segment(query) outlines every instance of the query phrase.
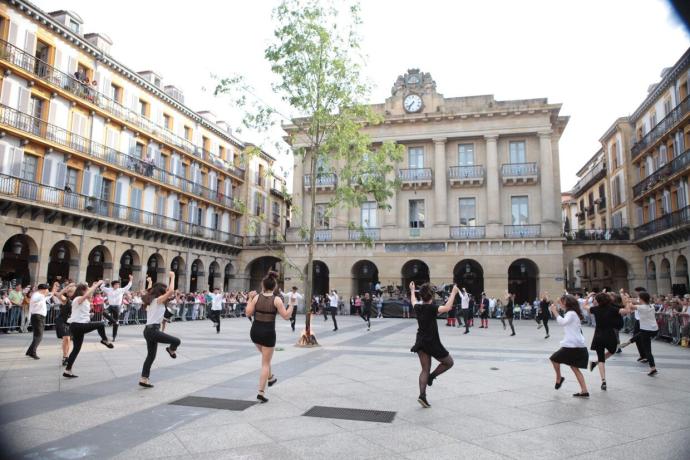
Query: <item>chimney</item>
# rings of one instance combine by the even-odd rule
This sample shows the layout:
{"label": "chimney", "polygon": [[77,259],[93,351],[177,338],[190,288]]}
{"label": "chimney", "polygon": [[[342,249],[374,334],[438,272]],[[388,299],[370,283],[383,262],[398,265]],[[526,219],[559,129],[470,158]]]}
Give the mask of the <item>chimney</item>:
{"label": "chimney", "polygon": [[58,22],[66,27],[74,33],[78,35],[82,34],[83,19],[73,11],[65,10],[59,10],[53,12],[47,13],[52,17]]}
{"label": "chimney", "polygon": [[143,71],[137,72],[140,76],[150,83],[160,88],[162,88],[161,84],[162,78],[160,75],[155,72],[151,70],[147,70]]}
{"label": "chimney", "polygon": [[172,85],[167,85],[164,87],[164,91],[167,95],[181,103],[184,104],[184,95],[182,91],[176,87]]}
{"label": "chimney", "polygon": [[98,33],[89,33],[84,35],[84,38],[92,45],[100,50],[105,54],[110,54],[110,49],[113,43],[111,38],[104,34]]}
{"label": "chimney", "polygon": [[217,126],[222,130],[231,135],[232,135],[232,131],[230,126],[226,121],[222,120],[218,120],[216,123]]}

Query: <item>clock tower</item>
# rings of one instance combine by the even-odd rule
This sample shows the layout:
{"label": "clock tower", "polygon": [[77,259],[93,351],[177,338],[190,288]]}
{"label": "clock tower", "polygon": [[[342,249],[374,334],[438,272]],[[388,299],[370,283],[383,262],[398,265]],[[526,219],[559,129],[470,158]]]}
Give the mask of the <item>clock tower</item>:
{"label": "clock tower", "polygon": [[436,84],[429,73],[420,72],[420,69],[410,69],[403,75],[399,75],[391,90],[391,96],[386,101],[385,106],[387,114],[394,115],[411,115],[443,112],[444,100],[443,95],[436,92]]}

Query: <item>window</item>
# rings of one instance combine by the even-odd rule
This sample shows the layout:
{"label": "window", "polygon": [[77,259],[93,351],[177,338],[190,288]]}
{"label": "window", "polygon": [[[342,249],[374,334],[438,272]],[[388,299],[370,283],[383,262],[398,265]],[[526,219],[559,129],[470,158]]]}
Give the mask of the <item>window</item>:
{"label": "window", "polygon": [[464,227],[465,226],[476,226],[476,202],[475,198],[459,198],[459,225]]}
{"label": "window", "polygon": [[149,112],[148,107],[149,104],[146,102],[140,99],[139,102],[139,111],[140,115],[145,116],[143,117],[148,117]]}
{"label": "window", "polygon": [[202,146],[204,150],[209,151],[210,151],[210,140],[208,137],[204,136],[202,136]]}
{"label": "window", "polygon": [[278,202],[273,202],[272,204],[273,224],[275,225],[279,225],[280,223],[280,206]]}
{"label": "window", "polygon": [[226,160],[225,153],[225,149],[223,146],[219,146],[219,148],[218,155],[220,159]]}
{"label": "window", "polygon": [[213,216],[213,227],[211,228],[218,230],[219,226],[219,215],[218,213],[214,213]]}
{"label": "window", "polygon": [[459,144],[458,147],[458,166],[469,166],[474,165],[475,161],[474,154],[473,144]]}
{"label": "window", "polygon": [[317,228],[329,228],[329,218],[327,212],[327,204],[316,204],[315,208],[316,218],[316,222]]}
{"label": "window", "polygon": [[184,138],[190,141],[192,140],[192,128],[191,128],[188,126],[184,126]]}
{"label": "window", "polygon": [[178,164],[178,175],[183,178],[187,178],[186,165],[180,161]]}
{"label": "window", "polygon": [[656,203],[653,197],[649,197],[649,221],[656,219]]}
{"label": "window", "polygon": [[196,220],[196,225],[201,226],[203,209],[199,207],[198,209],[197,207]]}
{"label": "window", "polygon": [[112,186],[113,182],[111,180],[107,179],[103,179],[102,183],[100,200],[105,201],[110,201]]}
{"label": "window", "polygon": [[32,155],[24,155],[23,160],[21,167],[20,177],[25,180],[33,182],[37,181],[36,180],[37,170],[38,158]]}
{"label": "window", "polygon": [[31,94],[30,101],[30,114],[34,117],[39,120],[43,119],[44,100]]}
{"label": "window", "polygon": [[659,151],[659,166],[661,166],[665,165],[668,161],[667,149],[665,145],[661,145]]}
{"label": "window", "polygon": [[600,184],[598,193],[598,197],[600,201],[599,205],[600,209],[605,207],[606,198],[605,191],[605,186],[604,184]]}
{"label": "window", "polygon": [[512,225],[528,225],[529,221],[528,196],[515,196],[511,197]]}
{"label": "window", "polygon": [[78,34],[79,34],[80,30],[79,23],[76,21],[72,19],[69,19],[69,28],[73,33]]}
{"label": "window", "polygon": [[650,129],[656,126],[657,122],[657,117],[656,112],[652,112],[650,116]]}
{"label": "window", "polygon": [[410,169],[419,169],[424,167],[424,149],[421,147],[410,147],[408,150],[408,161]]}
{"label": "window", "polygon": [[260,193],[255,191],[254,194],[254,207],[255,215],[261,215],[263,212],[263,201],[264,203],[263,197]]}
{"label": "window", "polygon": [[622,199],[620,186],[621,188],[620,176],[615,176],[613,180],[612,187],[612,203],[613,207],[618,206],[621,202]]}
{"label": "window", "polygon": [[361,223],[362,227],[367,228],[377,228],[377,207],[376,202],[364,202],[361,206]]}
{"label": "window", "polygon": [[622,166],[624,161],[622,153],[622,148],[620,143],[616,142],[615,145],[615,153],[618,167]]}
{"label": "window", "polygon": [[67,170],[65,186],[66,191],[68,187],[73,192],[78,191],[77,184],[78,186],[78,175],[79,171],[76,169],[67,167]]}
{"label": "window", "polygon": [[112,100],[116,102],[120,103],[122,102],[122,98],[123,92],[122,88],[115,84],[111,84],[109,89],[110,93],[109,95]]}
{"label": "window", "polygon": [[526,158],[525,141],[511,141],[509,144],[509,162],[513,164],[526,163]]}
{"label": "window", "polygon": [[662,200],[662,211],[665,215],[672,212],[671,207],[671,197],[670,192],[669,190],[665,190],[663,191]]}
{"label": "window", "polygon": [[135,157],[138,158],[143,158],[144,154],[144,148],[143,144],[137,143],[135,145]]}
{"label": "window", "polygon": [[171,131],[173,129],[173,125],[172,118],[167,114],[163,114],[164,126],[167,129]]}
{"label": "window", "polygon": [[616,229],[618,228],[622,228],[623,226],[623,217],[621,212],[619,212],[612,215],[612,228]]}
{"label": "window", "polygon": [[666,116],[670,113],[672,109],[671,104],[671,100],[670,98],[666,98],[664,102],[664,116]]}
{"label": "window", "polygon": [[409,224],[410,228],[424,228],[425,216],[425,205],[424,200],[409,200]]}

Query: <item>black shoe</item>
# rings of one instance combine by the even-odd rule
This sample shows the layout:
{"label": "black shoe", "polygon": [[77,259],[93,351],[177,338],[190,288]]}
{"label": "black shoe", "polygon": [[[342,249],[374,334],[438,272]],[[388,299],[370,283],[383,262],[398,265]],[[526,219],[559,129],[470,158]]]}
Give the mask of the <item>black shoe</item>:
{"label": "black shoe", "polygon": [[432,374],[430,374],[428,378],[427,384],[430,388],[433,384],[433,382],[435,379],[437,377]]}
{"label": "black shoe", "polygon": [[338,330],[337,326],[336,328],[333,329],[334,332]]}
{"label": "black shoe", "polygon": [[578,393],[573,394],[573,397],[586,398],[590,397],[588,392],[580,392]]}
{"label": "black shoe", "polygon": [[106,340],[101,340],[100,343],[107,347],[107,348],[112,349],[114,348],[114,345],[110,342],[104,341]]}
{"label": "black shoe", "polygon": [[619,347],[616,351],[617,355],[618,354],[622,353],[622,349]]}
{"label": "black shoe", "polygon": [[170,348],[172,347],[166,347],[165,351],[166,350],[167,351],[171,358],[176,359],[177,356],[176,355],[175,351]]}
{"label": "black shoe", "polygon": [[26,355],[27,356],[33,358],[35,360],[41,359],[34,353],[35,354],[31,354],[27,352]]}
{"label": "black shoe", "polygon": [[469,332],[469,330],[467,330],[463,333],[466,334],[470,333]]}
{"label": "black shoe", "polygon": [[514,336],[517,334],[513,332],[513,333],[510,334],[510,336]]}
{"label": "black shoe", "polygon": [[546,339],[550,338],[550,335],[546,335],[545,338]]}
{"label": "black shoe", "polygon": [[589,367],[590,372],[594,370],[594,369],[597,365],[599,363],[592,361],[591,360]]}
{"label": "black shoe", "polygon": [[418,401],[423,408],[430,408],[431,406],[428,402],[426,398],[426,395],[422,394],[424,395],[419,395],[418,400]]}
{"label": "black shoe", "polygon": [[603,391],[607,391],[607,384],[605,380],[603,382],[602,380],[601,389]]}
{"label": "black shoe", "polygon": [[271,377],[268,381],[268,386],[271,387],[276,383],[277,383],[277,378],[275,376],[271,376]]}
{"label": "black shoe", "polygon": [[561,377],[560,381],[556,383],[554,387],[556,391],[557,390],[560,389],[565,379],[564,377]]}
{"label": "black shoe", "polygon": [[265,396],[260,393],[258,393],[256,399],[260,401],[261,404],[266,403],[269,401]]}
{"label": "black shoe", "polygon": [[62,366],[66,366],[68,363],[68,357],[63,357],[62,364]]}
{"label": "black shoe", "polygon": [[154,386],[153,384],[149,383],[149,380],[147,379],[143,379],[145,380],[141,380],[137,383],[141,386],[145,388],[153,388]]}
{"label": "black shoe", "polygon": [[646,375],[651,376],[653,376],[657,374],[659,372],[655,369],[653,369]]}
{"label": "black shoe", "polygon": [[649,361],[645,358],[641,358],[643,357],[637,359],[637,362],[643,363],[647,363]]}
{"label": "black shoe", "polygon": [[77,378],[78,376],[71,373],[71,372],[66,371],[64,372],[63,373],[63,377],[70,378]]}

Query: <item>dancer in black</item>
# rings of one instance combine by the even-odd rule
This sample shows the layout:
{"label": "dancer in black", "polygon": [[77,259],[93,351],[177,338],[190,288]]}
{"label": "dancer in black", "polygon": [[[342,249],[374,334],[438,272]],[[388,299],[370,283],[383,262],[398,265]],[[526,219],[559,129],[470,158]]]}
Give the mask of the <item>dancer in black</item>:
{"label": "dancer in black", "polygon": [[[560,306],[558,307],[554,304],[551,305],[550,309],[556,319],[558,324],[564,327],[564,339],[560,342],[561,348],[550,356],[550,360],[555,371],[556,375],[556,383],[554,388],[557,390],[562,386],[564,379],[561,374],[560,368],[561,364],[568,365],[574,373],[579,384],[581,391],[572,395],[575,397],[589,398],[589,394],[584,377],[580,369],[586,369],[588,364],[589,356],[581,329],[581,322],[583,318],[579,305],[575,297],[568,295],[563,295],[560,300]],[[558,309],[566,311],[564,317],[560,317]]]}
{"label": "dancer in black", "polygon": [[488,328],[489,310],[489,300],[484,292],[482,293],[482,297],[480,302],[479,309],[480,322],[481,322],[480,328]]}
{"label": "dancer in black", "polygon": [[582,307],[595,317],[595,329],[590,349],[597,352],[597,361],[592,361],[589,368],[591,372],[598,365],[599,371],[601,378],[601,390],[606,391],[607,387],[605,368],[605,360],[614,354],[618,348],[618,341],[616,335],[615,329],[622,320],[622,315],[628,314],[631,310],[623,309],[619,309],[614,306],[610,295],[604,292],[595,295],[591,293]]}
{"label": "dancer in black", "polygon": [[539,304],[539,308],[540,318],[543,324],[539,324],[537,328],[539,329],[543,326],[546,332],[545,339],[548,339],[550,336],[549,331],[549,327],[548,323],[551,316],[549,311],[550,303],[548,299],[548,292],[546,292],[541,295],[541,298]]}
{"label": "dancer in black", "polygon": [[76,288],[76,284],[72,283],[63,288],[60,292],[53,296],[55,300],[59,303],[59,313],[55,320],[55,328],[57,337],[62,340],[62,365],[66,366],[68,362],[68,358],[70,351],[71,343],[70,326],[68,322],[67,322],[71,314],[71,299],[74,294]]}
{"label": "dancer in black", "polygon": [[[423,284],[418,291],[423,303],[418,304],[415,292],[415,283],[411,282],[409,286],[411,294],[411,302],[414,307],[418,324],[416,339],[411,351],[418,354],[421,366],[421,372],[419,376],[419,385],[420,393],[417,401],[425,408],[431,407],[426,398],[426,387],[431,386],[437,377],[452,367],[454,363],[449,353],[441,343],[438,330],[437,317],[439,313],[448,313],[453,307],[453,302],[459,290],[455,285],[445,305],[440,307],[433,304],[434,293],[428,283]],[[430,373],[432,357],[440,362],[434,371]]]}
{"label": "dancer in black", "polygon": [[506,289],[505,295],[505,299],[506,303],[505,305],[503,317],[501,319],[504,330],[506,329],[505,319],[507,319],[512,332],[511,337],[516,335],[514,326],[513,322],[514,316],[514,294],[509,293]]}
{"label": "dancer in black", "polygon": [[181,342],[179,338],[172,336],[161,331],[161,323],[166,316],[172,316],[166,307],[166,303],[175,293],[174,285],[175,277],[175,272],[170,271],[169,274],[169,281],[168,286],[162,283],[156,283],[149,287],[147,294],[142,298],[143,304],[147,311],[147,322],[143,333],[147,346],[147,355],[144,362],[140,379],[139,385],[146,388],[152,388],[153,386],[149,379],[151,367],[156,357],[158,345],[160,343],[170,344],[165,350],[173,360],[177,357],[176,350],[179,346]]}
{"label": "dancer in black", "polygon": [[86,284],[81,284],[76,287],[72,301],[72,308],[71,315],[67,322],[70,323],[70,333],[73,339],[73,349],[69,356],[66,368],[62,375],[67,378],[75,378],[78,376],[72,373],[72,368],[81,349],[85,334],[97,330],[103,345],[111,349],[115,347],[108,339],[105,332],[105,325],[102,321],[96,322],[91,322],[91,299],[94,292],[103,284],[102,280],[93,283],[89,289]]}
{"label": "dancer in black", "polygon": [[372,300],[371,296],[369,292],[366,292],[362,300],[362,309],[361,316],[364,321],[367,322],[367,331],[369,331],[371,324],[370,322],[372,305]]}
{"label": "dancer in black", "polygon": [[622,349],[632,343],[639,343],[641,348],[643,357],[650,367],[649,376],[655,376],[658,372],[655,366],[655,361],[652,354],[651,341],[658,333],[659,328],[655,316],[655,309],[650,303],[650,295],[644,291],[639,293],[639,303],[635,304],[627,295],[625,299],[627,309],[638,311],[639,315],[639,332],[628,341],[620,345]]}
{"label": "dancer in black", "polygon": [[289,320],[295,307],[291,306],[286,310],[281,298],[273,293],[277,283],[278,274],[270,270],[262,282],[262,294],[251,291],[249,301],[247,305],[246,314],[254,317],[251,328],[250,337],[262,357],[262,362],[257,399],[262,403],[268,402],[265,393],[266,383],[270,387],[276,383],[277,379],[271,372],[271,362],[276,342],[275,319],[278,313],[284,320]]}

